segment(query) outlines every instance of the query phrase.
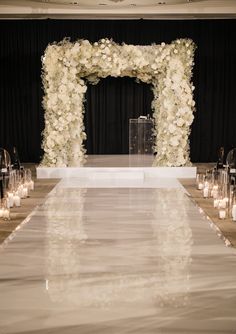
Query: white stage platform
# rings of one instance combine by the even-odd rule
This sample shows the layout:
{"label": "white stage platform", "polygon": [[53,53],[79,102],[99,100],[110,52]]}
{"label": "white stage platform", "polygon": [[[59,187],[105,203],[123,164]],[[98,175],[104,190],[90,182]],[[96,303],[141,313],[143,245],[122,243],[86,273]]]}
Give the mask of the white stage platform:
{"label": "white stage platform", "polygon": [[196,178],[196,167],[151,167],[154,157],[147,155],[138,156],[134,155],[95,155],[93,156],[88,156],[88,160],[84,167],[37,167],[37,178],[72,178],[101,179],[107,179],[118,180],[122,179],[135,180],[140,180],[152,178]]}

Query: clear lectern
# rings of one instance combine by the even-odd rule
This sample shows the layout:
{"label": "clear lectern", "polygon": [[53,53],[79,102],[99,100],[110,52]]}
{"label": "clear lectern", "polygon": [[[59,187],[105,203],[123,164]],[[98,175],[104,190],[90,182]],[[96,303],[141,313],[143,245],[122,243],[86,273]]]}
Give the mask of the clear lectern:
{"label": "clear lectern", "polygon": [[153,152],[153,128],[154,122],[153,124],[153,119],[149,118],[140,118],[136,119],[129,119],[129,154],[152,154]]}

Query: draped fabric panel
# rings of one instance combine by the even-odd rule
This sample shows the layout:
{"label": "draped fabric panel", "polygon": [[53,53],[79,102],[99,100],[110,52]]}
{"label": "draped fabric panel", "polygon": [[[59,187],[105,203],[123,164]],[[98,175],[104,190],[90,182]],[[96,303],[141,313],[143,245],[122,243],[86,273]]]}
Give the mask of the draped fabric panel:
{"label": "draped fabric panel", "polygon": [[[11,151],[13,145],[17,146],[22,161],[29,162],[38,162],[42,156],[41,143],[41,133],[44,127],[44,112],[41,104],[43,93],[41,78],[41,58],[48,43],[61,40],[65,37],[71,37],[72,41],[82,38],[86,38],[93,42],[105,37],[111,38],[118,43],[122,43],[143,45],[158,44],[162,42],[168,43],[177,38],[192,38],[197,46],[193,79],[195,87],[194,96],[196,103],[196,111],[190,139],[191,161],[207,162],[216,160],[218,148],[223,145],[227,150],[231,147],[236,145],[236,98],[235,89],[236,67],[236,36],[234,32],[236,27],[236,20],[100,20],[48,20],[0,20],[0,147],[4,147]],[[107,78],[101,80],[99,84],[95,86],[89,85],[85,105],[86,110],[85,123],[88,139],[86,143],[89,154],[101,153],[107,154],[128,152],[128,119],[133,118],[150,113],[152,94],[150,86],[142,83],[138,84],[132,78]]]}

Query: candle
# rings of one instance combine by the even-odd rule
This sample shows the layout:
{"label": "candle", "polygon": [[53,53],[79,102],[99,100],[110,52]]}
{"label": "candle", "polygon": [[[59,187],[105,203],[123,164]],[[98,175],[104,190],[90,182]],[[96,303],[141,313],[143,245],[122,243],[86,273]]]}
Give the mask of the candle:
{"label": "candle", "polygon": [[4,212],[3,208],[0,208],[0,218],[3,217],[3,210]]}
{"label": "candle", "polygon": [[198,189],[201,190],[203,189],[203,183],[200,182],[198,185]]}
{"label": "candle", "polygon": [[204,187],[207,188],[209,188],[209,182],[207,181],[204,182]]}
{"label": "candle", "polygon": [[15,194],[13,198],[14,198],[14,204],[16,207],[20,207],[20,204],[21,200],[19,195]]}
{"label": "candle", "polygon": [[206,198],[208,197],[209,189],[210,188],[206,187],[203,189],[203,197]]}
{"label": "candle", "polygon": [[9,210],[10,206],[10,200],[7,196],[6,201],[6,206]]}
{"label": "candle", "polygon": [[13,207],[14,203],[14,200],[13,193],[10,193],[9,191],[8,196],[8,203],[9,207]]}
{"label": "candle", "polygon": [[229,200],[226,196],[224,199],[223,197],[223,201],[224,201],[226,205],[228,204]]}
{"label": "candle", "polygon": [[214,208],[217,208],[219,204],[219,200],[218,199],[214,199]]}
{"label": "candle", "polygon": [[30,190],[34,190],[34,182],[32,179],[29,183],[29,188]]}
{"label": "candle", "polygon": [[218,194],[218,186],[213,186],[211,193],[211,198],[212,196],[215,200],[217,198]]}
{"label": "candle", "polygon": [[226,217],[226,211],[224,210],[219,210],[219,218],[221,219],[225,219]]}
{"label": "candle", "polygon": [[27,187],[23,187],[22,192],[22,198],[27,198],[28,194],[28,188]]}
{"label": "candle", "polygon": [[10,217],[10,213],[9,208],[8,210],[7,208],[3,210],[3,217],[4,219],[8,219],[9,221]]}
{"label": "candle", "polygon": [[232,215],[233,221],[236,221],[236,204],[234,204],[232,208]]}
{"label": "candle", "polygon": [[227,204],[227,202],[223,199],[221,200],[219,200],[219,206],[218,204],[219,208],[225,209]]}
{"label": "candle", "polygon": [[23,197],[23,185],[20,185],[18,188],[18,194],[22,199]]}
{"label": "candle", "polygon": [[213,191],[213,194],[212,196],[215,200],[218,196],[218,190],[217,189]]}

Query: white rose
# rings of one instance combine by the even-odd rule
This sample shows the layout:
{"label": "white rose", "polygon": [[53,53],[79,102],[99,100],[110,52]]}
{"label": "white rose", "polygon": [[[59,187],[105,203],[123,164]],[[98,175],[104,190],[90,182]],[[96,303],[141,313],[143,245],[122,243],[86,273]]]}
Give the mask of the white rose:
{"label": "white rose", "polygon": [[170,145],[176,147],[179,145],[179,140],[178,136],[175,136],[171,138],[170,141]]}
{"label": "white rose", "polygon": [[183,119],[181,118],[179,118],[176,123],[178,125],[176,126],[182,127],[184,124],[185,123]]}
{"label": "white rose", "polygon": [[176,130],[176,126],[172,124],[170,124],[168,128],[168,130],[172,135]]}

